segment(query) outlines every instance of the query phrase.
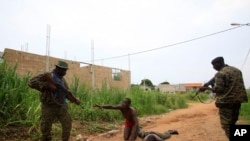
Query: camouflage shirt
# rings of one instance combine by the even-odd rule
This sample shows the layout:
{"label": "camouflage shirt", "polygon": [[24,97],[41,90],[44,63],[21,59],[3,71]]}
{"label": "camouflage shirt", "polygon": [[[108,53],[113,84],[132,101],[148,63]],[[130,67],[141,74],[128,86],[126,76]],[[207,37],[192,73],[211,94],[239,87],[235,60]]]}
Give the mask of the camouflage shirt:
{"label": "camouflage shirt", "polygon": [[247,102],[248,100],[246,90],[244,84],[243,78],[242,76],[242,72],[238,69],[234,67],[226,65],[226,66],[216,73],[215,78],[215,84],[214,91],[216,94],[217,98],[216,103],[238,103]]}
{"label": "camouflage shirt", "polygon": [[[65,102],[65,98],[69,99],[71,102],[75,102],[75,99],[72,98],[67,96],[67,95],[62,92],[58,91],[51,91],[49,88],[50,82],[48,82],[43,78],[47,75],[48,75],[52,78],[53,77],[53,73],[51,72],[49,73],[44,73],[36,76],[30,79],[29,84],[28,83],[29,87],[30,87],[39,91],[40,91],[40,100],[43,104],[50,105],[61,106],[66,104]],[[67,89],[69,89],[68,85],[63,77],[62,79],[64,82],[64,87]],[[61,96],[60,97],[56,97],[57,94],[58,96],[58,92]]]}

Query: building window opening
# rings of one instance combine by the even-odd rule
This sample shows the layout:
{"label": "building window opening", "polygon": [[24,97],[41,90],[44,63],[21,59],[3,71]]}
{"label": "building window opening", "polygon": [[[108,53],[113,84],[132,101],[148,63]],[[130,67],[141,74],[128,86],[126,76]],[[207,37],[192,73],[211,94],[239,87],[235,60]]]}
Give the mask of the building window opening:
{"label": "building window opening", "polygon": [[112,69],[112,79],[117,81],[121,81],[121,70],[119,69]]}

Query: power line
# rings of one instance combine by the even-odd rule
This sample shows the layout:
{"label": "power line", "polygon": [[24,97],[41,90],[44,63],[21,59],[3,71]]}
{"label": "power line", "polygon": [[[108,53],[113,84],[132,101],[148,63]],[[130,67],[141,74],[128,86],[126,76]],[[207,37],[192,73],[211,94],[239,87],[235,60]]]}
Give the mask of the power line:
{"label": "power line", "polygon": [[248,56],[250,52],[250,47],[246,56],[243,64],[241,68],[242,69],[243,69],[245,65],[248,58]]}
{"label": "power line", "polygon": [[[175,43],[160,47],[147,50],[137,52],[131,53],[129,54],[130,56],[144,53],[153,51],[162,49],[178,45],[186,43],[197,40],[208,37],[218,34],[226,32],[234,29],[239,28],[243,26],[246,26],[244,25],[239,25],[239,26],[231,28],[217,32],[209,34],[195,38],[179,42]],[[93,60],[95,61],[99,61],[108,60],[120,58],[129,56],[128,55],[128,54],[124,54],[126,55],[122,55],[110,57],[99,59]]]}

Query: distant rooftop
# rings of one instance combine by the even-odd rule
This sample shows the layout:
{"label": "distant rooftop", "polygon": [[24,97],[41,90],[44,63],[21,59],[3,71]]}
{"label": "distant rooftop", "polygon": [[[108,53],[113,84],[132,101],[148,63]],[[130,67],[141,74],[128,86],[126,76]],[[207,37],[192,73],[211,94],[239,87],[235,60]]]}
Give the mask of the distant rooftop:
{"label": "distant rooftop", "polygon": [[202,85],[202,83],[184,83],[183,85],[186,87],[201,87]]}

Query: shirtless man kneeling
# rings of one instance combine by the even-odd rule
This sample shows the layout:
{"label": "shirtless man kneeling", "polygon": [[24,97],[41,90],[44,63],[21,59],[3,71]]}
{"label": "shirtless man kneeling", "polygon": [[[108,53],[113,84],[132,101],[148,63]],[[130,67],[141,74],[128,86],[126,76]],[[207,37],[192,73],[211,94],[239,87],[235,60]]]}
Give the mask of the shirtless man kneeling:
{"label": "shirtless man kneeling", "polygon": [[96,107],[100,109],[107,109],[120,110],[122,114],[125,119],[124,139],[126,141],[135,141],[137,136],[137,134],[139,127],[136,111],[133,107],[129,106],[131,105],[131,99],[129,98],[125,98],[122,102],[122,104],[116,105],[94,105],[94,107]]}

